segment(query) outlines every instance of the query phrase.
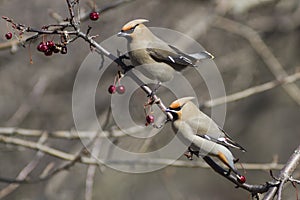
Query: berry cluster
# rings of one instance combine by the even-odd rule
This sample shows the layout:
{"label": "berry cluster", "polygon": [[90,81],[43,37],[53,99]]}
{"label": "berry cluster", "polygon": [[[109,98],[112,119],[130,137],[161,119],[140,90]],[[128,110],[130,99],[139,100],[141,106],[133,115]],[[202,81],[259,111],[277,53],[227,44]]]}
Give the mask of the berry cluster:
{"label": "berry cluster", "polygon": [[115,84],[111,85],[110,85],[108,89],[108,92],[111,94],[113,94],[117,92],[119,94],[124,94],[125,92],[125,86],[123,85],[116,86]]}
{"label": "berry cluster", "polygon": [[61,44],[56,44],[52,41],[48,41],[46,42],[42,41],[42,43],[41,41],[37,47],[37,50],[44,53],[44,55],[49,56],[50,56],[54,53],[58,53],[60,52],[62,54],[66,54],[67,52],[67,47],[65,46],[59,45]]}

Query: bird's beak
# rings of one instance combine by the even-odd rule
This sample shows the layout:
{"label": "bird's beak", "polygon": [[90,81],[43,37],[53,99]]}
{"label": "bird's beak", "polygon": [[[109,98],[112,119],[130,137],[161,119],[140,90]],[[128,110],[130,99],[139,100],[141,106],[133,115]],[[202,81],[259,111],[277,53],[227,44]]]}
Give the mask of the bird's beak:
{"label": "bird's beak", "polygon": [[116,35],[119,37],[127,37],[129,34],[121,31],[122,32],[120,32]]}

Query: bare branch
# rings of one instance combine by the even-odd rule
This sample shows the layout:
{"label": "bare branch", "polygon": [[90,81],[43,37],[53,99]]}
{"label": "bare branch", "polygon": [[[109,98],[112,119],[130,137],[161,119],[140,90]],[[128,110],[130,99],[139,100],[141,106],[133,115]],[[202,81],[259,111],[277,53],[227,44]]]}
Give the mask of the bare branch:
{"label": "bare branch", "polygon": [[[36,150],[39,150],[45,153],[63,160],[72,161],[76,156],[72,154],[43,145],[30,141],[21,139],[3,136],[0,136],[0,142],[7,144],[11,144],[20,146]],[[149,159],[129,160],[108,160],[104,162],[111,164],[128,164],[145,165],[149,164],[156,165],[168,165],[176,167],[184,167],[195,168],[199,167],[204,168],[209,168],[209,166],[204,164],[203,162],[189,161],[177,160],[177,161],[166,159]],[[252,170],[268,170],[273,169],[277,170],[282,168],[284,165],[273,162],[271,163],[256,164],[254,163],[242,163],[243,167],[240,168]],[[88,157],[81,157],[79,163],[87,164],[98,165],[99,163],[93,159]]]}
{"label": "bare branch", "polygon": [[[35,137],[39,137],[45,132],[49,135],[49,137],[65,139],[90,139],[94,137],[94,136],[98,134],[97,131],[78,131],[72,130],[68,131],[60,130],[51,132],[44,131],[43,130],[25,129],[10,127],[0,127],[0,135],[12,136],[16,135],[17,136]],[[114,129],[110,131],[103,131],[99,133],[98,137],[122,137],[128,134],[135,134],[140,132],[144,130],[144,128],[142,127],[134,127],[124,130],[120,130]]]}
{"label": "bare branch", "polygon": [[26,101],[22,103],[13,115],[7,122],[6,125],[11,126],[15,126],[21,123],[26,117],[30,112],[32,109],[32,107],[38,103],[45,91],[48,85],[48,81],[46,77],[42,75],[34,86],[28,97]]}
{"label": "bare branch", "polygon": [[293,74],[285,77],[278,80],[274,80],[260,85],[249,88],[244,90],[227,96],[214,99],[204,102],[203,107],[209,107],[207,108],[213,107],[218,105],[236,101],[243,99],[255,94],[261,93],[279,86],[291,83],[296,81],[300,79],[300,72]]}
{"label": "bare branch", "polygon": [[[42,144],[40,144],[30,141],[17,138],[2,136],[0,136],[0,142],[8,144],[11,144],[21,146],[32,149],[44,152],[45,153],[56,157],[61,159],[71,161],[75,159],[75,156],[71,154],[60,151]],[[92,159],[86,158],[88,159],[83,159],[86,163],[93,162],[90,164],[92,164],[96,163],[90,160]]]}
{"label": "bare branch", "polygon": [[78,29],[77,25],[78,26],[77,22],[75,20],[74,7],[78,2],[76,1],[66,0],[69,12],[70,17],[70,21],[69,21],[72,26],[73,26],[76,31]]}
{"label": "bare branch", "polygon": [[[16,180],[25,180],[28,175],[35,169],[44,155],[45,154],[39,151],[38,151],[35,156],[20,172],[16,178]],[[4,198],[5,197],[12,192],[18,188],[20,184],[12,183],[7,186],[0,191],[0,199]],[[46,133],[39,138],[38,144],[43,144],[47,139],[48,138]]]}
{"label": "bare branch", "polygon": [[[92,200],[93,189],[94,183],[94,178],[96,170],[96,168],[99,166],[93,165],[89,165],[87,171],[86,182],[85,199],[86,200]],[[92,153],[93,156],[98,156],[100,152],[101,147],[100,144],[100,138],[97,138],[95,142],[94,146],[91,153]]]}
{"label": "bare branch", "polygon": [[279,200],[281,197],[281,193],[283,185],[289,180],[297,166],[299,165],[300,161],[300,145],[299,145],[292,155],[291,155],[283,169],[281,170],[279,174],[278,179],[281,183],[279,187],[280,188],[273,188],[268,191],[265,195],[263,199],[264,200],[270,200],[274,198],[277,193]]}
{"label": "bare branch", "polygon": [[292,177],[290,177],[289,180],[290,182],[294,182],[295,183],[300,184],[300,180],[295,179]]}
{"label": "bare branch", "polygon": [[[278,80],[288,75],[280,63],[256,31],[251,28],[247,26],[237,22],[230,19],[219,16],[217,16],[212,24],[216,27],[227,31],[241,36],[248,40],[253,48],[262,59],[273,74],[276,78]],[[300,106],[300,91],[296,84],[290,83],[282,86],[290,97]]]}
{"label": "bare branch", "polygon": [[217,164],[209,157],[206,156],[202,158],[207,162],[205,163],[209,164],[211,168],[212,167],[214,171],[221,175],[233,183],[237,185],[236,186],[244,189],[248,191],[253,195],[251,196],[257,196],[258,193],[263,193],[267,192],[270,188],[273,188],[278,185],[276,182],[268,182],[264,184],[258,185],[252,185],[245,183],[241,183],[237,180],[236,176],[231,173],[229,173]]}

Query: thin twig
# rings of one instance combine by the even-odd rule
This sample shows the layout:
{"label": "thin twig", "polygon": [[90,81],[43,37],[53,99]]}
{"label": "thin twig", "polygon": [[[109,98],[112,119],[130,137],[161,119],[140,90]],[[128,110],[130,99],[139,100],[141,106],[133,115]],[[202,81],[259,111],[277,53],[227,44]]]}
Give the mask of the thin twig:
{"label": "thin twig", "polygon": [[290,177],[289,180],[290,182],[294,182],[295,183],[300,184],[300,180],[295,179],[292,177]]}
{"label": "thin twig", "polygon": [[291,83],[296,81],[300,79],[300,72],[297,72],[297,73],[290,75],[280,79],[281,80],[275,80],[256,86],[252,87],[236,93],[222,97],[214,99],[204,102],[205,103],[201,106],[203,107],[207,107],[208,108],[213,107],[218,105],[236,101],[243,99],[255,94],[261,93],[279,86]]}
{"label": "thin twig", "polygon": [[[52,156],[62,159],[62,160],[71,161],[75,159],[77,156],[66,152],[49,147],[45,145],[38,144],[34,142],[22,139],[4,136],[0,136],[0,142],[7,144],[11,144],[20,146],[41,151]],[[199,167],[204,168],[210,168],[202,162],[188,161],[178,160],[176,161],[168,159],[149,159],[129,160],[125,159],[123,160],[106,160],[105,163],[112,164],[128,164],[145,165],[149,164],[154,165],[168,165],[176,167],[184,167],[195,168]],[[273,162],[271,163],[256,164],[254,163],[246,163],[242,164],[244,169],[255,170],[268,170],[273,169],[277,170],[282,168],[284,165]],[[79,162],[85,164],[98,165],[99,163],[92,158],[82,156]]]}
{"label": "thin twig", "polygon": [[[112,2],[106,5],[99,9],[97,8],[95,8],[95,11],[101,14],[105,12],[113,9],[126,3],[129,3],[135,1],[133,0],[118,0],[114,2]],[[83,20],[83,21],[88,19],[89,17],[90,12],[86,12],[81,15],[81,20]],[[92,8],[95,6],[93,5],[89,6]]]}
{"label": "thin twig", "polygon": [[[93,189],[94,183],[94,178],[96,170],[96,168],[99,166],[93,165],[89,165],[87,170],[86,183],[85,196],[85,200],[92,200]],[[99,155],[101,147],[100,145],[101,139],[99,138],[98,137],[95,141],[94,146],[91,153],[93,155],[91,156],[97,157]]]}
{"label": "thin twig", "polygon": [[[43,152],[39,151],[38,151],[35,156],[20,172],[16,178],[16,180],[25,180],[28,175],[35,169],[45,154]],[[2,199],[12,192],[18,188],[20,184],[12,183],[11,183],[0,191],[0,199]],[[38,142],[36,143],[40,144],[43,144],[47,139],[48,138],[46,133],[44,133],[40,138]]]}
{"label": "thin twig", "polygon": [[[38,182],[50,179],[51,178],[55,175],[62,171],[67,170],[68,170],[76,164],[76,163],[81,162],[81,163],[85,161],[82,160],[88,157],[83,157],[83,154],[85,154],[87,148],[94,144],[95,140],[97,139],[97,135],[95,135],[87,144],[83,145],[83,147],[74,155],[72,160],[70,160],[64,164],[60,167],[57,168],[51,172],[47,174],[43,173],[43,177],[42,175],[39,179],[37,179],[30,182]],[[96,164],[98,165],[100,163],[95,159],[94,159]]]}
{"label": "thin twig", "polygon": [[16,111],[12,116],[7,122],[6,125],[9,126],[15,126],[21,123],[27,116],[31,111],[34,105],[35,106],[39,102],[45,91],[48,85],[48,80],[45,76],[41,76],[38,80],[36,84],[35,84],[26,101],[22,103]]}
{"label": "thin twig", "polygon": [[[59,23],[56,28],[54,26],[51,30],[47,31],[45,30],[31,29],[31,32],[35,32],[35,34],[31,36],[25,36],[25,35],[20,39],[14,39],[8,42],[0,43],[0,50],[11,49],[15,46],[19,44],[23,44],[27,41],[37,38],[39,34],[62,34],[61,27],[58,25],[63,25],[67,28],[69,26],[65,20],[61,16],[54,12],[50,12],[50,16],[56,20]],[[103,13],[125,3],[128,3],[134,0],[118,0],[118,1],[110,3],[102,8],[100,8],[99,12]],[[89,19],[89,13],[91,12],[87,12],[81,15],[79,21],[83,21]],[[77,32],[76,31],[71,34],[77,34]]]}
{"label": "thin twig", "polygon": [[69,21],[70,23],[74,28],[76,30],[78,29],[78,25],[76,21],[75,21],[74,6],[75,6],[77,1],[66,0],[66,4],[67,2],[70,17],[70,21]]}
{"label": "thin twig", "polygon": [[[57,130],[59,131],[48,132],[46,131],[49,136],[50,137],[64,139],[70,140],[75,139],[90,139],[99,133],[97,131],[78,131],[72,130],[68,131],[62,130]],[[35,137],[39,137],[43,134],[43,130],[30,129],[26,129],[11,127],[0,127],[0,135],[9,136],[18,136]],[[104,131],[100,132],[98,136],[99,137],[121,137],[132,134],[136,134],[142,131],[144,131],[144,127],[134,127],[124,130],[119,130],[115,129],[108,131]]]}

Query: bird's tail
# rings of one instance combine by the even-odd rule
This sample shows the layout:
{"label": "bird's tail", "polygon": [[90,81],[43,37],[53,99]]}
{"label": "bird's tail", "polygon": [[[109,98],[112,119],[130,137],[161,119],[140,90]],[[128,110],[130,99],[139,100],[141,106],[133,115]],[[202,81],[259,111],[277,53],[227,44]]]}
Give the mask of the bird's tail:
{"label": "bird's tail", "polygon": [[236,160],[228,149],[225,151],[219,152],[217,156],[225,165],[229,167],[229,169],[235,173],[235,174],[240,175],[235,166],[234,167],[235,160]]}
{"label": "bird's tail", "polygon": [[224,140],[225,145],[231,147],[238,149],[244,152],[246,152],[246,149],[245,149],[240,145],[236,142],[232,140],[232,139],[228,137],[224,137],[223,142]]}
{"label": "bird's tail", "polygon": [[204,60],[207,59],[213,59],[214,57],[212,54],[206,51],[203,51],[199,53],[189,54],[189,56],[190,56],[197,60],[198,61]]}

